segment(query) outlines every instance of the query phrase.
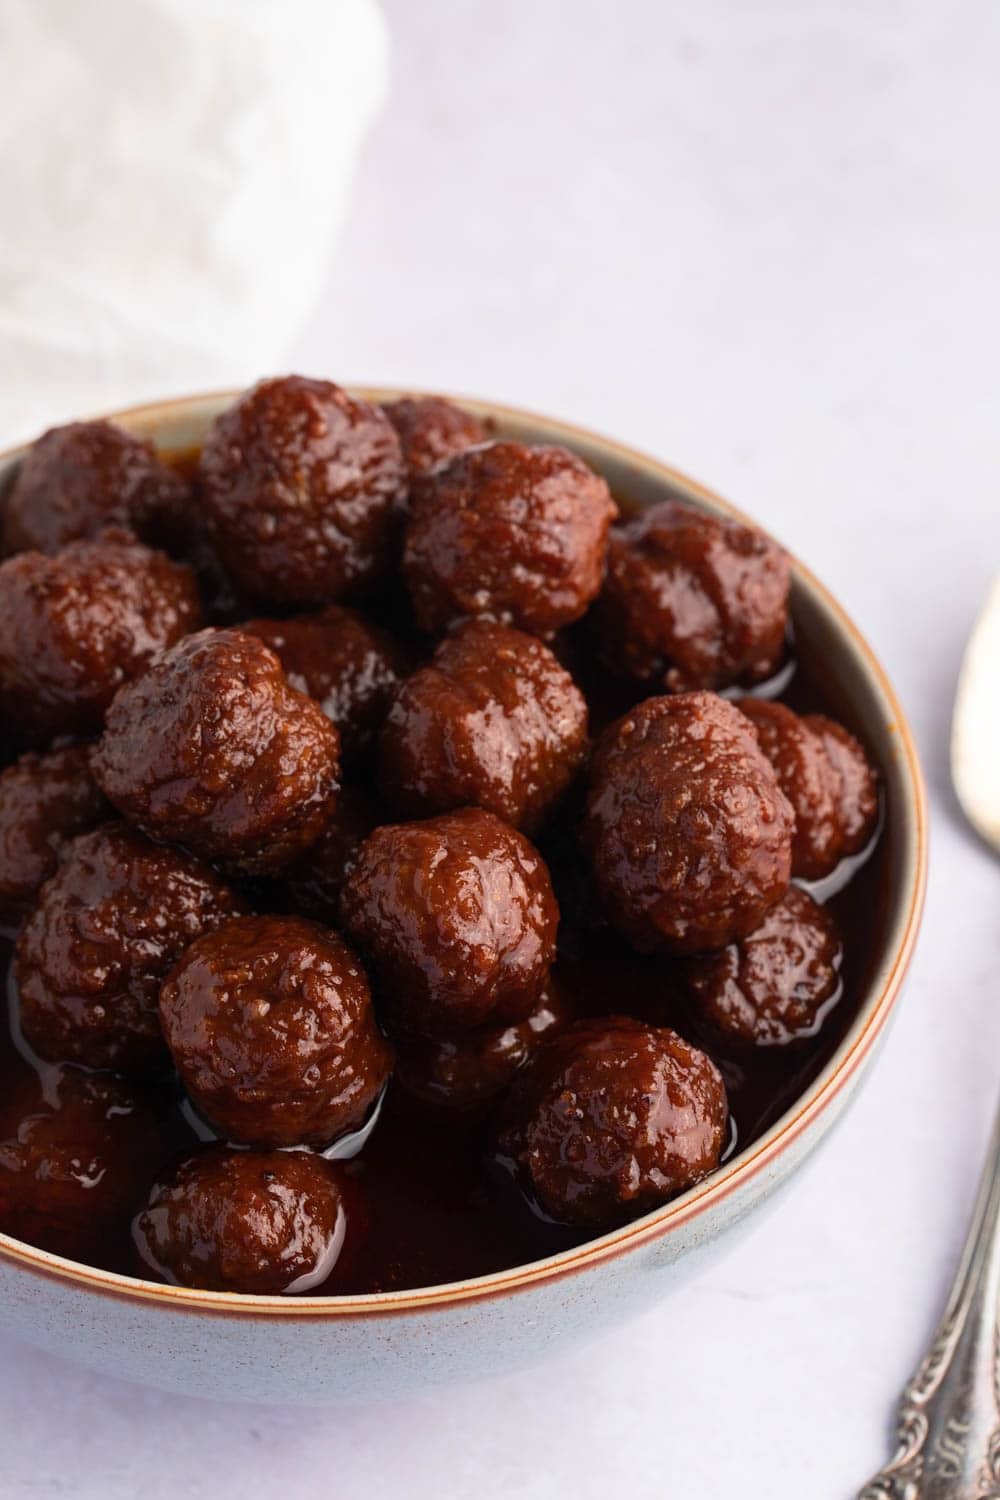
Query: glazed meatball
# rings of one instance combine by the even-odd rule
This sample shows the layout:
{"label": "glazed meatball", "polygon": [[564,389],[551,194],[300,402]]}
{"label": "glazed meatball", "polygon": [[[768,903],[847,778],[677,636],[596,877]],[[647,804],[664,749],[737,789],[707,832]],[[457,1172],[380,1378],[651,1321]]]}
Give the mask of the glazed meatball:
{"label": "glazed meatball", "polygon": [[328,1280],[340,1257],[348,1227],[342,1189],[334,1168],[321,1157],[302,1151],[239,1151],[215,1146],[185,1160],[152,1188],[147,1206],[135,1217],[135,1238],[143,1257],[169,1281],[190,1287],[261,1295],[305,1292]]}
{"label": "glazed meatball", "polygon": [[357,786],[349,786],[340,793],[334,815],[320,838],[303,857],[283,873],[281,882],[291,909],[329,925],[336,925],[339,920],[341,892],[352,873],[360,845],[379,824],[388,821],[375,800]]}
{"label": "glazed meatball", "polygon": [[648,509],[624,525],[613,529],[608,544],[607,576],[595,616],[603,655],[612,668],[671,691],[721,687],[736,682],[753,683],[771,676],[784,655],[790,575],[789,559],[781,548],[761,532],[670,499]]}
{"label": "glazed meatball", "polygon": [[187,638],[159,657],[145,675],[118,694],[108,714],[105,730],[92,755],[93,772],[106,797],[131,821],[153,837],[180,842],[204,858],[240,873],[264,875],[284,867],[319,837],[334,809],[339,765],[338,732],[315,702],[289,685],[276,655],[255,637],[236,630],[208,629]]}
{"label": "glazed meatball", "polygon": [[236,583],[252,596],[290,607],[316,605],[340,598],[374,579],[393,559],[406,478],[398,436],[386,415],[326,381],[291,376],[261,382],[215,420],[201,452],[199,472],[200,494],[214,541]]}
{"label": "glazed meatball", "polygon": [[605,481],[566,449],[499,441],[465,451],[415,481],[411,493],[411,513],[405,541],[404,571],[418,622],[428,632],[441,632],[461,616],[488,616],[544,637],[581,618],[602,585],[609,526],[617,511]]}
{"label": "glazed meatball", "polygon": [[394,427],[400,440],[404,462],[411,479],[428,472],[444,461],[469,448],[490,440],[494,423],[484,421],[443,398],[429,396],[418,398],[404,398],[385,404],[382,408]]}
{"label": "glazed meatball", "polygon": [[414,673],[401,687],[382,729],[379,744],[379,785],[383,796],[404,816],[413,817],[475,804],[530,832],[540,826],[571,784],[587,753],[587,706],[572,679],[545,644],[521,632],[484,620],[464,622],[440,644],[430,664]]}
{"label": "glazed meatball", "polygon": [[96,540],[72,543],[52,558],[37,552],[23,552],[0,565],[0,711],[27,745],[43,745],[60,735],[84,736],[98,731],[117,688],[142,672],[154,655],[200,625],[200,602],[191,570],[138,543],[127,533],[109,529]]}
{"label": "glazed meatball", "polygon": [[712,1061],[669,1028],[649,1026],[622,1016],[573,1024],[544,1045],[512,1091],[498,1137],[499,1155],[514,1166],[525,1188],[544,1213],[558,1222],[594,1229],[608,1227],[648,1212],[701,1180],[718,1165],[726,1139],[728,1107],[723,1079]]}
{"label": "glazed meatball", "polygon": [[228,1140],[269,1147],[303,1144],[322,1146],[361,1126],[391,1073],[392,1054],[376,1023],[367,978],[359,959],[337,934],[295,916],[248,916],[237,919],[190,945],[165,981],[160,992],[160,1018],[176,1066],[195,1105]]}
{"label": "glazed meatball", "polygon": [[687,981],[699,1007],[715,1031],[733,1043],[749,1046],[776,1046],[814,1035],[840,993],[841,941],[833,916],[802,890],[794,886],[769,910],[760,927],[748,936],[718,952],[700,955],[685,961]]}
{"label": "glazed meatball", "polygon": [[3,551],[7,554],[30,550],[53,554],[72,541],[91,538],[109,526],[125,527],[157,545],[164,545],[184,525],[189,507],[189,490],[182,478],[158,459],[152,444],[136,437],[108,420],[72,423],[48,430],[27,450],[6,500],[3,516]]}
{"label": "glazed meatball", "polygon": [[43,887],[36,907],[22,929],[16,946],[15,975],[20,993],[21,1023],[26,1039],[42,1057],[100,1068],[132,1069],[163,1057],[164,1049],[156,1010],[160,981],[190,942],[243,908],[239,897],[213,872],[179,850],[153,844],[137,832],[115,823],[80,836],[67,845],[56,873]]}
{"label": "glazed meatball", "polygon": [[291,686],[313,698],[338,728],[344,759],[354,759],[370,745],[382,723],[402,675],[401,653],[389,636],[352,609],[332,605],[317,613],[285,620],[254,619],[240,627],[261,639],[278,655]]}
{"label": "glazed meatball", "polygon": [[41,754],[27,753],[0,774],[0,923],[15,922],[29,909],[41,885],[54,873],[60,848],[69,838],[92,828],[110,815],[110,809],[90,775],[88,746],[76,745]]}
{"label": "glazed meatball", "polygon": [[523,1021],[536,1005],[554,961],[559,912],[546,866],[531,843],[493,814],[474,808],[423,821],[378,828],[361,847],[341,899],[342,922],[348,934],[368,957],[396,1024],[402,1030],[432,1036]]}
{"label": "glazed meatball", "polygon": [[409,1094],[437,1112],[467,1120],[485,1117],[507,1092],[518,1074],[544,1040],[568,1019],[568,1007],[560,993],[548,985],[528,1017],[518,1024],[487,1027],[442,1038],[407,1037],[397,1055],[396,1079]]}
{"label": "glazed meatball", "polygon": [[592,766],[583,833],[594,886],[609,919],[638,951],[665,950],[683,955],[720,947],[752,931],[789,885],[794,814],[745,717],[732,704],[708,692],[649,698],[606,731],[597,748]]}
{"label": "glazed meatball", "polygon": [[877,776],[861,745],[840,725],[822,715],[800,716],[779,702],[743,698],[738,705],[751,720],[762,750],[774,767],[780,785],[795,811],[792,874],[807,880],[820,879],[831,873],[842,858],[858,852],[869,842],[877,825],[879,805]]}
{"label": "glazed meatball", "polygon": [[98,1258],[109,1237],[124,1229],[163,1152],[154,1118],[121,1077],[108,1073],[92,1073],[73,1066],[51,1070],[43,1083],[33,1078],[4,1098],[0,1108],[0,1230],[50,1252],[74,1258]]}

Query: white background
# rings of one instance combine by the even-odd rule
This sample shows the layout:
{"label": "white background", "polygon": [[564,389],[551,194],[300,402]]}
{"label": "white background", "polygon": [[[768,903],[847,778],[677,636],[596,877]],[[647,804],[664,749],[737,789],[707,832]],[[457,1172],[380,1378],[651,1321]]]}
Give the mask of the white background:
{"label": "white background", "polygon": [[924,935],[891,1040],[850,1117],[769,1218],[751,1226],[705,1279],[615,1335],[514,1378],[379,1407],[304,1411],[191,1403],[86,1374],[14,1343],[0,1343],[0,1492],[17,1496],[170,1497],[500,1496],[815,1499],[848,1496],[885,1455],[891,1402],[927,1339],[958,1246],[996,1090],[1000,1044],[1000,890],[997,867],[961,825],[947,780],[949,709],[964,638],[1000,554],[1000,190],[1000,7],[969,3],[533,0],[528,4],[388,0],[396,70],[389,108],[367,149],[347,230],[322,304],[289,353],[288,365],[344,381],[396,382],[492,396],[586,422],[675,462],[758,515],[831,584],[878,649],[903,695],[923,753],[933,806],[932,876]]}

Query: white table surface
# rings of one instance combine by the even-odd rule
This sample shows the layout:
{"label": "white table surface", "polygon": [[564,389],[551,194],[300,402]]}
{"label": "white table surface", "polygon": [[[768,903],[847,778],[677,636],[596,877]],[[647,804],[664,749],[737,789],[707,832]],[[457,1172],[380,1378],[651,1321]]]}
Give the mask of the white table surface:
{"label": "white table surface", "polygon": [[688,1],[535,0],[520,6],[452,0],[390,0],[396,74],[391,104],[365,156],[351,221],[322,303],[289,352],[288,366],[334,377],[483,393],[589,423],[670,459],[756,513],[832,585],[876,646],[901,691],[922,749],[933,805],[932,875],[925,928],[899,1017],[868,1086],[838,1132],[773,1214],[750,1228],[705,1278],[629,1327],[514,1378],[367,1409],[307,1411],[198,1404],[96,1377],[12,1342],[0,1343],[0,1494],[152,1500],[376,1495],[510,1497],[846,1497],[885,1456],[890,1404],[928,1336],[956,1253],[995,1094],[1000,1053],[1000,884],[997,867],[961,825],[947,779],[948,716],[963,640],[1000,555],[998,69],[1000,10],[992,4]]}

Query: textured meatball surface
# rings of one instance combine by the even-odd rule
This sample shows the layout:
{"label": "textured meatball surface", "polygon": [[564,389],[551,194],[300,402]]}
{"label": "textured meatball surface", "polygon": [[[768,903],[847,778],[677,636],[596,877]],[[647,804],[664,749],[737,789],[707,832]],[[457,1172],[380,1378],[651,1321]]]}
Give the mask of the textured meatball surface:
{"label": "textured meatball surface", "polygon": [[42,888],[37,905],[22,929],[16,945],[15,975],[19,989],[22,1027],[28,1041],[40,1055],[54,1061],[67,1060],[98,1068],[128,1069],[146,1064],[164,1054],[156,1007],[160,981],[190,941],[243,909],[240,899],[215,873],[181,851],[153,844],[139,833],[116,823],[79,836],[65,847],[57,872]]}
{"label": "textured meatball surface", "polygon": [[860,743],[841,726],[823,715],[800,716],[781,703],[748,698],[738,704],[753,725],[762,750],[773,765],[780,785],[794,810],[793,874],[810,881],[828,876],[843,857],[859,852],[870,839],[877,825],[879,804],[877,776]]}
{"label": "textured meatball surface", "polygon": [[651,1027],[622,1016],[573,1024],[542,1046],[511,1094],[498,1137],[499,1154],[514,1164],[527,1190],[546,1214],[560,1222],[593,1228],[608,1227],[651,1210],[702,1179],[718,1165],[726,1138],[728,1107],[723,1079],[712,1061],[669,1028]]}
{"label": "textured meatball surface", "polygon": [[397,1026],[430,1036],[526,1019],[537,1002],[554,961],[559,913],[546,865],[527,839],[492,814],[473,808],[424,821],[377,828],[358,850],[351,877],[341,896],[343,927],[369,958]]}
{"label": "textured meatball surface", "polygon": [[721,947],[753,930],[789,885],[794,814],[746,718],[732,704],[708,692],[649,698],[607,730],[597,746],[591,771],[583,834],[594,886],[610,920],[639,951],[665,950],[683,954]]}
{"label": "textured meatball surface", "polygon": [[543,1041],[568,1021],[569,1011],[564,998],[553,986],[546,987],[528,1018],[513,1025],[498,1025],[436,1038],[409,1036],[401,1044],[397,1059],[396,1077],[406,1091],[436,1112],[466,1120],[484,1117],[497,1105]]}
{"label": "textured meatball surface", "polygon": [[391,1049],[376,1025],[368,982],[360,960],[338,935],[306,919],[290,916],[247,916],[236,919],[188,947],[159,992],[162,1027],[182,1080],[195,1104],[228,1140],[261,1146],[326,1145],[361,1125],[384,1085],[392,1067]]}
{"label": "textured meatball surface", "polygon": [[384,404],[383,409],[399,436],[404,460],[411,479],[430,471],[444,461],[469,448],[490,440],[493,423],[488,423],[441,397],[428,396],[403,398]]}
{"label": "textured meatball surface", "polygon": [[611,532],[608,548],[607,575],[597,610],[597,626],[604,656],[611,667],[673,691],[721,687],[737,681],[752,683],[773,675],[784,653],[790,574],[789,558],[777,544],[755,529],[699,511],[679,501],[669,500],[652,507]]}
{"label": "textured meatball surface", "polygon": [[183,525],[189,506],[189,490],[182,478],[159,459],[152,444],[105,420],[72,423],[48,430],[28,448],[6,500],[2,519],[4,554],[30,550],[53,554],[72,541],[94,537],[108,526],[124,527],[161,546]]}
{"label": "textured meatball surface", "polygon": [[379,782],[382,795],[404,815],[413,817],[475,804],[530,832],[539,826],[563,795],[587,756],[587,703],[569,675],[544,643],[520,631],[488,621],[466,621],[439,645],[430,664],[409,676],[396,696],[382,729],[379,744]]}
{"label": "textured meatball surface", "polygon": [[95,540],[74,542],[52,557],[24,551],[0,564],[0,712],[15,726],[22,743],[42,746],[58,735],[87,735],[99,731],[108,705],[119,687],[142,672],[154,655],[200,625],[200,603],[192,571],[139,543],[127,533],[109,529]]}
{"label": "textured meatball surface", "polygon": [[822,714],[804,715],[803,723],[820,739],[831,768],[840,833],[841,856],[860,852],[875,833],[879,815],[879,792],[877,771],[859,741],[837,722]]}
{"label": "textured meatball surface", "polygon": [[401,653],[391,638],[353,609],[332,605],[316,613],[285,620],[252,619],[240,628],[261,639],[278,655],[291,686],[313,698],[338,728],[343,757],[354,759],[371,744],[384,719],[403,672]]}
{"label": "textured meatball surface", "polygon": [[182,842],[204,858],[241,873],[270,873],[285,866],[319,837],[334,809],[339,767],[338,732],[316,703],[289,685],[277,657],[257,637],[233,630],[209,629],[188,637],[160,656],[147,672],[117,695],[108,714],[105,730],[92,754],[92,771],[107,797],[127,819],[154,837]]}
{"label": "textured meatball surface", "polygon": [[347,1234],[347,1216],[335,1169],[321,1157],[304,1152],[237,1151],[216,1146],[186,1159],[154,1185],[145,1208],[135,1218],[135,1235],[142,1255],[169,1280],[182,1285],[210,1290],[265,1294],[303,1293],[327,1280],[337,1264]]}
{"label": "textured meatball surface", "polygon": [[43,1085],[34,1078],[4,1097],[0,1107],[0,1230],[52,1253],[82,1259],[98,1255],[108,1236],[124,1229],[164,1151],[154,1118],[122,1078],[110,1073],[92,1073],[73,1066],[51,1070]]}
{"label": "textured meatball surface", "polygon": [[90,775],[88,746],[80,744],[41,754],[27,753],[0,774],[0,923],[17,921],[31,905],[41,885],[54,873],[61,847],[69,838],[92,828],[109,816],[111,810]]}
{"label": "textured meatball surface", "polygon": [[213,539],[233,580],[251,596],[286,606],[316,605],[340,598],[374,578],[392,559],[406,477],[398,436],[387,415],[329,382],[292,375],[259,383],[216,419],[202,449],[199,467],[200,493]]}
{"label": "textured meatball surface", "polygon": [[840,991],[841,941],[833,916],[798,887],[791,886],[784,897],[769,910],[760,926],[746,937],[720,951],[688,959],[685,966],[688,984],[702,1011],[717,1032],[736,1043],[752,1046],[775,1046],[815,1034]]}
{"label": "textured meatball surface", "polygon": [[440,632],[460,617],[485,615],[545,637],[581,617],[602,586],[609,526],[617,511],[605,481],[565,448],[500,441],[465,451],[413,482],[403,566],[418,622],[428,632]]}

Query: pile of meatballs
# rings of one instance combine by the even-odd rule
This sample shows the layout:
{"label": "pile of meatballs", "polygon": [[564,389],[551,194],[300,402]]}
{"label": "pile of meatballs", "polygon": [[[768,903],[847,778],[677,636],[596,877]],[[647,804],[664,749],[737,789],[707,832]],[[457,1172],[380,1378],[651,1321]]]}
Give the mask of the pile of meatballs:
{"label": "pile of meatballs", "polygon": [[[560,941],[560,903],[541,848],[555,821],[567,826],[592,917],[630,948],[681,973],[708,1031],[746,1049],[788,1044],[814,1033],[838,994],[842,937],[809,887],[870,844],[879,814],[877,775],[859,742],[826,716],[800,716],[766,694],[788,651],[789,560],[765,535],[674,501],[622,517],[604,480],[567,449],[498,439],[489,424],[436,397],[370,405],[329,382],[293,376],[261,382],[215,420],[190,473],[111,422],[78,423],[47,431],[27,452],[2,501],[0,589],[0,920],[14,936],[10,1020],[40,1082],[0,1101],[0,1229],[83,1260],[109,1225],[128,1224],[149,1273],[189,1286],[260,1294],[334,1288],[341,1255],[364,1256],[364,1211],[348,1167],[377,1128],[390,1085],[455,1122],[489,1120],[490,1151],[537,1215],[594,1234],[660,1205],[716,1168],[729,1138],[725,1081],[711,1056],[670,1028],[620,1014],[628,995],[609,994],[606,1014],[579,1016],[551,981]],[[590,654],[630,688],[632,707],[595,736],[577,662]],[[151,1102],[161,1090],[183,1090],[203,1143],[172,1155]]]}

